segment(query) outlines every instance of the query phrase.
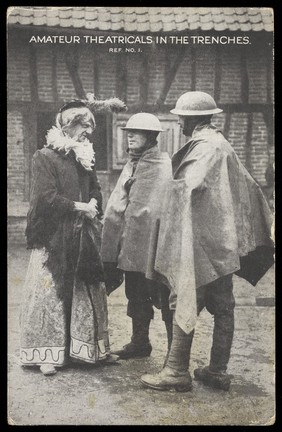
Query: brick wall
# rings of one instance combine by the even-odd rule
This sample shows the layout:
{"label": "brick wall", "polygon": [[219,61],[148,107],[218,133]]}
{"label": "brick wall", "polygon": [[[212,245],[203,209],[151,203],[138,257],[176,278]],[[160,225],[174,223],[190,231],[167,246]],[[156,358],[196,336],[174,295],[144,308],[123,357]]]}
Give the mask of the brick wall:
{"label": "brick wall", "polygon": [[141,57],[139,56],[135,56],[129,55],[127,56],[126,56],[127,78],[127,85],[126,92],[127,104],[132,105],[130,104],[135,104],[139,99],[139,79],[138,70],[140,70],[141,66]]}
{"label": "brick wall", "polygon": [[165,64],[165,51],[162,49],[158,50],[155,50],[149,58],[149,68],[148,91],[148,103],[151,104],[155,103],[158,97],[160,89],[162,85],[164,80]]}
{"label": "brick wall", "polygon": [[46,102],[53,102],[52,83],[52,49],[49,47],[43,47],[43,49],[38,49],[38,47],[36,51],[37,61],[38,85],[38,92],[39,100]]}
{"label": "brick wall", "polygon": [[241,68],[240,53],[242,48],[238,47],[232,47],[232,51],[229,47],[224,47],[226,48],[222,48],[222,64],[221,73],[220,92],[220,96],[219,103],[238,103],[242,102],[241,95]]}
{"label": "brick wall", "polygon": [[99,67],[100,72],[99,87],[99,95],[101,99],[112,97],[116,95],[116,64],[118,59],[113,57],[110,53],[100,56],[98,68]]}
{"label": "brick wall", "polygon": [[13,216],[9,216],[8,232],[7,233],[9,241],[9,244],[16,244],[25,245],[26,243],[25,233],[26,223],[26,217],[22,216],[15,217]]}
{"label": "brick wall", "polygon": [[247,117],[245,113],[234,113],[231,118],[230,131],[228,137],[229,141],[230,141],[241,160],[244,165],[246,162],[246,146],[247,124]]}
{"label": "brick wall", "polygon": [[267,185],[266,184],[265,174],[269,159],[269,150],[267,144],[267,132],[265,123],[262,114],[258,113],[253,114],[254,119],[252,133],[251,158],[251,167],[250,171],[254,178],[263,186]]}
{"label": "brick wall", "polygon": [[16,110],[12,112],[8,112],[7,123],[8,130],[7,133],[7,140],[8,146],[7,159],[8,177],[7,181],[8,185],[8,196],[9,200],[20,201],[20,202],[24,201],[25,181],[24,171],[25,165],[24,145],[23,128],[22,114]]}
{"label": "brick wall", "polygon": [[[213,124],[219,129],[223,132],[224,132],[224,127],[226,120],[226,114],[223,112],[213,117]],[[227,135],[226,138],[228,138]]]}
{"label": "brick wall", "polygon": [[57,70],[56,68],[57,76],[57,83],[58,95],[59,99],[64,100],[73,99],[77,98],[73,84],[67,69],[65,61],[63,56],[61,50],[59,50],[59,54],[57,60]]}
{"label": "brick wall", "polygon": [[187,49],[186,55],[185,56],[177,71],[174,81],[173,81],[167,96],[166,101],[169,104],[174,104],[180,94],[187,91],[191,91],[192,79],[192,57],[191,50]]}
{"label": "brick wall", "polygon": [[264,50],[259,51],[252,49],[249,46],[246,50],[247,61],[247,65],[249,80],[249,103],[262,103],[267,101],[267,83],[268,79],[267,74],[267,66],[270,67],[272,66],[268,59]]}
{"label": "brick wall", "polygon": [[93,63],[94,63],[93,58],[93,50],[89,49],[86,49],[81,52],[79,64],[79,73],[82,81],[83,87],[84,88],[86,92],[93,92],[94,86],[94,73],[93,68],[94,70]]}
{"label": "brick wall", "polygon": [[20,40],[19,43],[13,46],[9,47],[8,55],[7,70],[7,82],[8,100],[23,101],[30,101],[30,80],[28,70],[29,72],[29,47],[26,45],[20,43]]}
{"label": "brick wall", "polygon": [[198,47],[195,53],[196,69],[196,86],[195,90],[200,90],[208,93],[214,96],[214,86],[215,64],[215,48],[211,47],[208,49],[204,47]]}

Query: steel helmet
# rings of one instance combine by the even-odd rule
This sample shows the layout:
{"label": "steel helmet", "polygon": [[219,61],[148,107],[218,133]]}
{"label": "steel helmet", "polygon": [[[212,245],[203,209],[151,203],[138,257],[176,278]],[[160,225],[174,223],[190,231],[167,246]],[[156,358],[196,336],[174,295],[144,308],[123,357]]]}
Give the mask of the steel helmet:
{"label": "steel helmet", "polygon": [[147,113],[141,112],[143,113],[138,113],[131,116],[127,122],[126,126],[121,128],[121,129],[126,130],[136,130],[155,131],[160,132],[164,131],[161,126],[159,119],[154,115],[153,114]]}
{"label": "steel helmet", "polygon": [[170,111],[171,113],[184,116],[199,116],[219,113],[223,110],[218,108],[213,98],[208,94],[204,92],[198,91],[191,91],[187,92],[180,96],[176,103],[176,105],[174,109]]}

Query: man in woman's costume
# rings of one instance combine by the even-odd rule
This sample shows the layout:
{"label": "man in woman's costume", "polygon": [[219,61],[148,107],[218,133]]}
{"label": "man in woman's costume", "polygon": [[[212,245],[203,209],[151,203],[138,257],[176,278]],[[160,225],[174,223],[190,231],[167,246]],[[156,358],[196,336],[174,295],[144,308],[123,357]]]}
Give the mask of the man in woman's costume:
{"label": "man in woman's costume", "polygon": [[[22,366],[38,366],[45,375],[56,374],[56,368],[65,365],[69,360],[90,363],[112,359],[110,353],[107,323],[107,307],[103,268],[100,256],[102,205],[101,189],[96,175],[93,145],[89,140],[95,127],[95,119],[93,113],[101,109],[101,103],[90,97],[84,101],[72,101],[62,107],[56,117],[56,124],[47,134],[45,147],[36,151],[33,157],[33,175],[30,206],[27,218],[26,236],[28,248],[32,249],[30,261],[26,277],[25,290],[21,314],[21,344],[20,353]],[[114,99],[109,102],[104,100],[104,107],[108,110],[111,102],[114,109],[118,110],[126,108],[121,101]]]}

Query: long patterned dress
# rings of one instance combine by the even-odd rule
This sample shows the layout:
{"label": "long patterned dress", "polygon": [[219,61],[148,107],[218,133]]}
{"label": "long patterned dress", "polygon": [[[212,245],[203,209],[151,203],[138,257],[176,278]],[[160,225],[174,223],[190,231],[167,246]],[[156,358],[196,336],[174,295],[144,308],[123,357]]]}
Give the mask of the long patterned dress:
{"label": "long patterned dress", "polygon": [[[70,359],[91,363],[107,358],[109,351],[107,304],[106,292],[103,281],[90,272],[92,268],[95,274],[95,264],[89,255],[87,279],[77,274],[77,257],[82,251],[84,258],[88,253],[88,249],[76,252],[77,245],[72,243],[75,231],[73,222],[77,214],[74,210],[74,201],[88,202],[93,197],[97,199],[101,215],[101,194],[95,171],[88,172],[80,165],[71,154],[67,155],[45,148],[36,152],[33,159],[33,180],[30,209],[28,214],[26,231],[28,247],[32,249],[30,260],[26,276],[21,314],[21,345],[20,349],[21,363],[26,366],[48,364],[61,367]],[[96,219],[96,232],[101,232],[102,224]],[[78,242],[78,249],[82,245]]]}

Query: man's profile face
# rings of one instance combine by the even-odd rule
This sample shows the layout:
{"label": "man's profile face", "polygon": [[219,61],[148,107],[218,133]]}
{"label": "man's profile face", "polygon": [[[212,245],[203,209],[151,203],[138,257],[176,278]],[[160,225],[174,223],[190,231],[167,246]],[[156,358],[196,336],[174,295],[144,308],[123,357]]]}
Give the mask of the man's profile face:
{"label": "man's profile face", "polygon": [[189,130],[191,129],[190,126],[189,117],[183,116],[179,116],[178,123],[182,132],[185,136],[187,136],[191,135],[192,131]]}
{"label": "man's profile face", "polygon": [[62,118],[64,125],[62,128],[67,135],[74,140],[78,142],[82,142],[90,138],[95,128],[95,123],[94,116],[88,108],[83,107],[81,108],[74,108],[70,109],[63,113]]}
{"label": "man's profile face", "polygon": [[179,116],[178,124],[179,124],[183,134],[188,137],[191,137],[195,127],[199,121],[200,116]]}
{"label": "man's profile face", "polygon": [[68,133],[71,138],[78,142],[82,142],[86,140],[87,139],[89,139],[94,130],[94,127],[93,122],[89,121],[85,121],[87,122],[80,122],[76,124],[69,128]]}

